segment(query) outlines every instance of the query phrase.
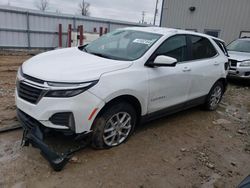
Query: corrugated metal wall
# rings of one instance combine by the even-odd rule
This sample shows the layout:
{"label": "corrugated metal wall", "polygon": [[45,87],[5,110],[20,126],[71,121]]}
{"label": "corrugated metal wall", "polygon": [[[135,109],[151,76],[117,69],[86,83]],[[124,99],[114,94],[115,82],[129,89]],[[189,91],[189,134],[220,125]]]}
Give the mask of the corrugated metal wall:
{"label": "corrugated metal wall", "polygon": [[[250,0],[165,0],[163,8],[162,22],[161,25],[165,27],[170,27],[184,29],[195,29],[199,32],[203,33],[207,30],[219,30],[219,37],[226,41],[228,43],[233,40],[239,37],[241,31],[250,31]],[[193,6],[197,8],[193,13],[188,9]]]}
{"label": "corrugated metal wall", "polygon": [[63,39],[63,46],[66,46],[68,24],[71,24],[73,29],[76,30],[78,25],[84,25],[84,32],[93,32],[95,27],[98,31],[100,27],[107,28],[109,32],[119,28],[133,26],[144,26],[139,24],[128,22],[116,21],[112,20],[78,16],[61,14],[45,13],[38,11],[28,10],[6,6],[0,6],[0,48],[54,48],[58,46],[58,25],[62,23]]}

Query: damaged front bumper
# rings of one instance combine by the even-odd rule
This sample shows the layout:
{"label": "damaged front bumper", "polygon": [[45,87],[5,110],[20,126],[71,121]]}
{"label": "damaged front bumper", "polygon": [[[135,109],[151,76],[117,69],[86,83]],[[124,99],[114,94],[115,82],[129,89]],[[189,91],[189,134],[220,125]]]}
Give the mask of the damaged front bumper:
{"label": "damaged front bumper", "polygon": [[70,159],[73,153],[85,148],[88,144],[89,136],[89,134],[76,135],[74,140],[78,140],[80,144],[78,147],[69,150],[63,153],[59,153],[51,149],[44,141],[46,134],[47,133],[51,131],[47,128],[44,128],[38,121],[26,114],[20,110],[17,110],[17,116],[19,121],[24,129],[23,134],[22,142],[22,146],[29,146],[30,144],[34,147],[39,149],[44,158],[47,159],[51,166],[55,171],[61,171]]}

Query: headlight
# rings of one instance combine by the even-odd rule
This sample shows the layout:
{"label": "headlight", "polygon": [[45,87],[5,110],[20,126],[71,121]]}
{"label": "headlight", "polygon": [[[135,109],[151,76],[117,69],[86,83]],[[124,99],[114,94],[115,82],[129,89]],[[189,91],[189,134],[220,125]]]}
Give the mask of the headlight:
{"label": "headlight", "polygon": [[240,63],[240,67],[250,67],[250,60],[246,60],[248,61],[244,61]]}
{"label": "headlight", "polygon": [[79,83],[64,83],[48,82],[48,85],[53,87],[46,93],[45,97],[60,97],[58,98],[72,97],[78,95],[83,92],[94,86],[98,81],[91,81],[93,82]]}
{"label": "headlight", "polygon": [[72,97],[77,95],[87,90],[88,89],[83,88],[82,89],[66,90],[51,90],[44,96],[47,97]]}

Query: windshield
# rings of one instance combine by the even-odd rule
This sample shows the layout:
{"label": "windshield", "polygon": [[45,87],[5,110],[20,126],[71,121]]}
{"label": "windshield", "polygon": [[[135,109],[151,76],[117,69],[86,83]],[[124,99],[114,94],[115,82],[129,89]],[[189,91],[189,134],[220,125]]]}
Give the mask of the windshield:
{"label": "windshield", "polygon": [[227,48],[230,52],[231,51],[245,52],[250,53],[250,40],[236,40],[237,41],[234,41],[230,44],[227,46]]}
{"label": "windshield", "polygon": [[135,60],[141,57],[162,35],[158,34],[151,33],[131,30],[118,30],[113,32],[112,32],[103,36],[84,47],[83,50],[89,53],[102,57],[111,59],[122,60]]}

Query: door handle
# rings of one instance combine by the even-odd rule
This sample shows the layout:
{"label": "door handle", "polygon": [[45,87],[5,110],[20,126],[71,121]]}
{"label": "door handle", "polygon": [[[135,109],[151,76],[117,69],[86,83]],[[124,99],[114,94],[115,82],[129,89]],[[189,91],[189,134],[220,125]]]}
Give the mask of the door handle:
{"label": "door handle", "polygon": [[183,70],[183,72],[187,72],[191,71],[191,68],[187,67],[184,67]]}
{"label": "door handle", "polygon": [[214,65],[217,66],[221,63],[218,62],[214,62]]}

